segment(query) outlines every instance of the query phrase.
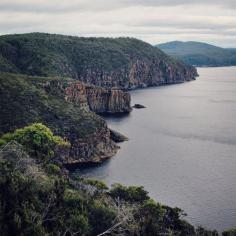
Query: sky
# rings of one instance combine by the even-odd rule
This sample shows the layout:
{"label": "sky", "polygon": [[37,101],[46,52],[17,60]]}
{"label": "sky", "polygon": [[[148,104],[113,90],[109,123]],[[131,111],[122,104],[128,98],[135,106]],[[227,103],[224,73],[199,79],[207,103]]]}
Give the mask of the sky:
{"label": "sky", "polygon": [[55,33],[78,36],[115,37],[125,36],[138,38],[152,44],[156,44],[175,40],[186,41],[199,41],[211,43],[223,47],[236,47],[236,0],[0,0],[0,35],[6,34],[36,32],[42,32]]}

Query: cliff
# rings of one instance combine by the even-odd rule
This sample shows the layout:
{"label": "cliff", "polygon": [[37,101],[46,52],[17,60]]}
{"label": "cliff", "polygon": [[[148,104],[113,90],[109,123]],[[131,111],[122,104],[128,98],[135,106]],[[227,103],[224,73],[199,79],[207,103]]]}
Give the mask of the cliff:
{"label": "cliff", "polygon": [[101,87],[93,86],[89,86],[84,84],[80,82],[71,82],[65,90],[66,95],[65,100],[78,104],[82,107],[89,109],[97,113],[112,113],[110,114],[119,113],[123,113],[127,112],[127,113],[131,111],[131,99],[130,94],[122,91],[123,90],[113,88],[111,89],[105,89]]}
{"label": "cliff", "polygon": [[140,87],[153,86],[164,84],[178,83],[194,79],[197,75],[196,69],[172,58],[168,56],[160,50],[147,43],[131,38],[118,38],[114,39],[108,38],[83,38],[50,34],[33,33],[29,34],[24,34],[0,36],[0,71],[7,72],[22,73],[30,75],[51,76],[59,75],[60,76],[67,76],[83,82],[87,84],[110,88],[115,87],[123,89],[131,89]]}
{"label": "cliff", "polygon": [[[69,79],[57,77],[33,77],[21,75],[5,73],[0,73],[0,108],[1,112],[0,121],[0,136],[3,134],[36,122],[40,122],[50,127],[55,134],[60,136],[69,141],[71,145],[68,155],[65,155],[63,160],[64,164],[98,163],[114,155],[117,151],[119,147],[112,139],[111,134],[104,119],[89,110],[93,100],[88,103],[88,96],[92,98],[91,93],[88,93],[85,85],[79,82]],[[96,104],[96,111],[101,111],[100,108],[106,108],[102,105]],[[120,109],[120,106],[115,107],[109,107],[109,111],[115,112],[111,109]],[[118,98],[110,96],[108,101]],[[105,93],[112,94],[111,93],[104,90]],[[124,96],[125,93],[118,91]],[[103,101],[102,96],[99,101]],[[96,91],[95,87],[92,88]],[[89,87],[89,91],[92,89]]]}

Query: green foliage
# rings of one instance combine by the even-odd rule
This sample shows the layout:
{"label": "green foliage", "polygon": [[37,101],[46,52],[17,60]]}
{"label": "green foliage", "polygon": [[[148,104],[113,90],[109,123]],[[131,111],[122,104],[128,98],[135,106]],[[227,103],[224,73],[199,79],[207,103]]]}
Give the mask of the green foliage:
{"label": "green foliage", "polygon": [[200,226],[196,228],[196,235],[199,236],[219,236],[218,232],[215,230],[214,231],[208,230]]}
{"label": "green foliage", "polygon": [[8,143],[6,141],[0,138],[0,147],[4,146]]}
{"label": "green foliage", "polygon": [[13,133],[9,133],[5,134],[0,139],[7,143],[13,140],[23,145],[30,154],[32,154],[37,157],[52,157],[54,153],[54,149],[56,145],[62,145],[65,143],[62,138],[53,135],[52,131],[47,127],[44,125],[40,123],[35,123],[33,124],[20,129],[16,129]]}
{"label": "green foliage", "polygon": [[115,221],[114,222],[116,215],[115,210],[110,207],[106,205],[102,202],[98,200],[91,202],[89,206],[89,221],[92,226],[93,226],[90,233],[91,236],[96,235],[105,231],[113,225]]}
{"label": "green foliage", "polygon": [[152,200],[148,200],[144,202],[144,203],[141,207],[139,214],[140,222],[140,230],[141,235],[146,235],[148,236],[157,235],[158,232],[163,232],[162,225],[163,227],[163,218],[165,211],[161,206],[160,204],[155,202]]}
{"label": "green foliage", "polygon": [[57,165],[51,163],[47,163],[45,167],[45,169],[49,175],[59,174],[61,170],[61,168]]}
{"label": "green foliage", "polygon": [[79,236],[85,233],[89,233],[90,227],[88,220],[88,216],[86,207],[86,203],[79,192],[75,190],[71,189],[65,189],[63,200],[64,201],[63,205],[63,209],[65,217],[63,223],[62,223],[65,230],[69,228],[71,232],[78,232]]}
{"label": "green foliage", "polygon": [[44,231],[42,227],[40,227],[39,223],[36,217],[34,222],[33,218],[36,211],[40,212],[42,210],[43,206],[41,201],[36,193],[38,189],[33,180],[29,178],[24,177],[19,172],[14,170],[14,166],[8,162],[0,162],[0,204],[0,221],[1,235],[7,235],[42,235]]}
{"label": "green foliage", "polygon": [[144,190],[145,189],[141,186],[131,186],[127,187],[120,184],[114,184],[111,189],[110,191],[110,195],[114,198],[119,198],[126,201],[133,202],[141,202],[141,203],[151,198],[148,196],[148,192]]}
{"label": "green foliage", "polygon": [[227,230],[222,233],[222,236],[236,236],[236,228],[232,228],[232,229]]}
{"label": "green foliage", "polygon": [[108,187],[103,181],[94,179],[83,179],[82,181],[83,183],[88,184],[94,186],[99,190],[100,190],[104,191],[109,189]]}
{"label": "green foliage", "polygon": [[1,190],[0,195],[0,221],[1,235],[5,236],[16,235],[22,236],[33,235],[57,235],[60,231],[62,234],[68,231],[67,235],[71,235],[75,232],[77,232],[81,235],[88,233],[89,229],[88,219],[85,206],[84,208],[82,204],[86,204],[78,192],[74,190],[73,194],[69,194],[64,181],[52,181],[53,184],[51,188],[42,188],[41,185],[31,178],[24,176],[24,174],[17,170],[14,163],[6,162],[0,162],[0,186]]}

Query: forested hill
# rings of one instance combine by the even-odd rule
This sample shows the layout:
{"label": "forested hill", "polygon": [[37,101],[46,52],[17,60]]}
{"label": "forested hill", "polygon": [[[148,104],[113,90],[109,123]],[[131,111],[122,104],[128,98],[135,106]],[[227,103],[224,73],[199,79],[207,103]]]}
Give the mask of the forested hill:
{"label": "forested hill", "polygon": [[169,55],[181,60],[186,63],[197,66],[229,66],[236,65],[236,49],[231,49],[223,48],[208,44],[199,42],[190,41],[190,42],[173,41],[168,43],[160,44],[159,44],[155,46],[162,50]]}
{"label": "forested hill", "polygon": [[88,83],[105,87],[110,87],[131,88],[151,86],[155,85],[181,82],[194,79],[197,75],[195,68],[186,65],[168,56],[160,50],[145,42],[132,38],[90,38],[76,37],[52,34],[38,33],[32,33],[28,34],[21,34],[0,36],[0,72],[6,72],[21,73],[30,75],[49,76],[56,76],[54,75],[67,76]]}

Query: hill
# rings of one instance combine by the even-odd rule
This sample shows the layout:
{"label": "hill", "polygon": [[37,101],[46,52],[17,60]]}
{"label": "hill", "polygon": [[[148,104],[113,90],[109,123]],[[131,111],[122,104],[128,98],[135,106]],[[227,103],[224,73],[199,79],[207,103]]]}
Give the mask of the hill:
{"label": "hill", "polygon": [[104,87],[119,87],[125,89],[130,89],[140,87],[152,86],[162,84],[177,83],[194,79],[197,75],[195,68],[186,65],[168,56],[160,50],[149,44],[133,38],[87,38],[41,33],[31,33],[29,34],[24,34],[0,36],[0,71],[42,76],[65,76],[77,79],[88,84],[92,84]]}
{"label": "hill", "polygon": [[227,49],[219,47],[204,43],[198,42],[189,41],[189,42],[174,41],[162,44],[160,44],[155,46],[162,50],[169,55],[181,60],[186,63],[189,64],[196,66],[231,66],[236,65],[236,49]]}

